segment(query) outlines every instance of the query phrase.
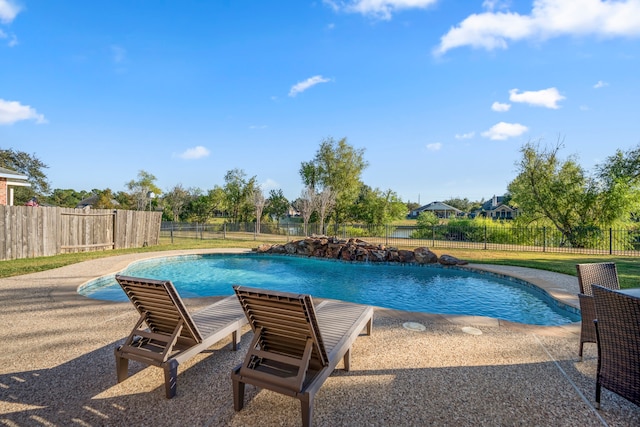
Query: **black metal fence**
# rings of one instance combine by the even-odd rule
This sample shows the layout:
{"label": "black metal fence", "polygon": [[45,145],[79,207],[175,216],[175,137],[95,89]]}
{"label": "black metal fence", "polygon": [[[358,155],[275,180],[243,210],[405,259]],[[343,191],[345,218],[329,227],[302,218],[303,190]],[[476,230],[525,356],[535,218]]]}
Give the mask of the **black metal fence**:
{"label": "black metal fence", "polygon": [[381,225],[375,226],[358,224],[326,225],[321,231],[318,224],[309,224],[306,231],[302,223],[295,222],[263,223],[257,231],[255,223],[239,223],[207,224],[163,222],[161,228],[161,237],[174,239],[183,238],[210,239],[223,238],[283,241],[295,240],[313,235],[324,235],[342,238],[360,238],[370,243],[403,248],[425,246],[432,248],[455,248],[573,253],[609,255],[640,256],[640,229],[603,229],[593,228],[573,230],[570,235],[563,234],[554,228],[544,227],[517,227],[497,225],[460,226],[438,225],[429,227]]}

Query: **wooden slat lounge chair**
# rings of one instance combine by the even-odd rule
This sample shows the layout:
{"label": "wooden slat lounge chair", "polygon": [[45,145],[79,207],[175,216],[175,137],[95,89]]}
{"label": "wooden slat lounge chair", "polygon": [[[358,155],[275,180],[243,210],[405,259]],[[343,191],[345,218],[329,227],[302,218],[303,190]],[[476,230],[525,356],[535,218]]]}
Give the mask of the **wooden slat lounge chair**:
{"label": "wooden slat lounge chair", "polygon": [[350,350],[357,337],[366,327],[366,334],[371,335],[373,312],[373,307],[337,301],[325,301],[315,306],[310,296],[233,286],[255,334],[244,361],[232,371],[234,408],[237,412],[243,408],[245,382],[299,399],[301,404],[303,426],[310,426],[313,418],[314,395],[336,367],[340,360],[344,360],[344,369],[348,371],[350,367]]}
{"label": "wooden slat lounge chair", "polygon": [[634,403],[640,406],[640,298],[613,291],[600,286],[594,285],[593,290],[597,318],[595,325],[597,338],[598,356],[595,399],[597,408],[600,408],[601,388],[603,387],[616,393]]}
{"label": "wooden slat lounge chair", "polygon": [[128,376],[128,360],[134,360],[164,369],[166,398],[175,397],[177,386],[177,371],[180,364],[208,348],[230,334],[232,335],[232,349],[236,350],[242,334],[242,326],[248,323],[243,310],[235,296],[230,296],[207,307],[191,315],[187,310],[171,281],[156,280],[116,275],[116,279],[140,314],[140,318],[123,345],[119,346],[115,349],[116,365],[118,382],[124,381]]}
{"label": "wooden slat lounge chair", "polygon": [[595,309],[591,287],[595,284],[614,290],[620,289],[616,266],[614,262],[603,262],[601,263],[577,264],[576,266],[580,292],[578,295],[580,304],[581,316],[581,328],[579,354],[580,360],[582,360],[584,343],[596,343],[596,334],[594,325],[595,313]]}

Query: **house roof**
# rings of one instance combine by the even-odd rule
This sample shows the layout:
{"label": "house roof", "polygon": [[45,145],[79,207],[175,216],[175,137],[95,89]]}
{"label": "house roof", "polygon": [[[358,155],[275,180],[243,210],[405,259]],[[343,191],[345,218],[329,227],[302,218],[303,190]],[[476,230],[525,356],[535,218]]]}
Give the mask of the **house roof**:
{"label": "house roof", "polygon": [[416,209],[414,210],[418,212],[427,211],[449,211],[462,212],[462,211],[456,208],[442,202],[437,201],[427,204]]}
{"label": "house roof", "polygon": [[7,185],[16,186],[28,186],[32,185],[28,182],[28,176],[19,173],[12,170],[6,168],[0,167],[0,178],[5,178],[7,181]]}

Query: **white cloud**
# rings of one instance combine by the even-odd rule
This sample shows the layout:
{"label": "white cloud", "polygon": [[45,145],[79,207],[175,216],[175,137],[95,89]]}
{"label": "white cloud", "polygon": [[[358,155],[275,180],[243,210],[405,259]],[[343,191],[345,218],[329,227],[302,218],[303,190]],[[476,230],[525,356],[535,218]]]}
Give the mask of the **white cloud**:
{"label": "white cloud", "polygon": [[601,80],[600,80],[592,87],[596,89],[602,88],[610,85],[608,84],[610,83],[605,82]]}
{"label": "white cloud", "polygon": [[296,84],[290,89],[289,96],[294,97],[299,93],[301,93],[310,88],[316,85],[321,83],[325,83],[331,81],[331,79],[322,77],[321,75],[316,75],[304,81],[300,82]]}
{"label": "white cloud", "polygon": [[589,107],[585,105],[581,105],[580,107],[579,105],[579,109],[582,111],[589,111],[590,109]]}
{"label": "white cloud", "polygon": [[431,143],[426,145],[427,150],[432,151],[439,151],[442,147],[442,143],[438,142],[436,143]]}
{"label": "white cloud", "polygon": [[280,185],[274,180],[270,178],[267,178],[261,185],[260,183],[260,188],[264,191],[268,192],[270,190],[275,189],[279,189]]}
{"label": "white cloud", "polygon": [[489,130],[482,133],[482,136],[488,138],[492,140],[505,140],[511,137],[519,136],[528,131],[528,128],[525,126],[517,123],[513,123],[499,122],[490,128]]}
{"label": "white cloud", "polygon": [[439,0],[322,0],[336,11],[342,11],[350,13],[357,13],[385,20],[390,20],[393,12],[409,9],[423,9],[435,4]]}
{"label": "white cloud", "polygon": [[12,22],[20,11],[21,9],[14,1],[10,0],[0,0],[0,22],[7,24]]}
{"label": "white cloud", "polygon": [[506,103],[494,102],[491,107],[492,110],[498,112],[506,112],[510,110],[511,106],[511,105]]}
{"label": "white cloud", "polygon": [[[531,13],[527,15],[506,11],[497,12],[489,11],[469,16],[443,36],[438,47],[434,49],[434,55],[441,55],[451,49],[466,46],[490,50],[507,48],[509,42],[524,40],[543,40],[566,35],[577,36],[593,35],[604,38],[623,37],[640,37],[640,0],[621,0],[617,1],[605,0],[534,0]],[[485,2],[485,7],[496,2]]]}
{"label": "white cloud", "polygon": [[556,103],[567,98],[561,95],[555,87],[550,88],[537,91],[526,91],[519,93],[519,89],[513,89],[509,91],[510,95],[509,101],[528,104],[534,106],[540,106],[552,109],[558,109],[559,107]]}
{"label": "white cloud", "polygon": [[461,140],[466,139],[470,139],[474,137],[475,135],[475,131],[470,132],[461,134],[457,134],[456,133],[455,138]]}
{"label": "white cloud", "polygon": [[36,110],[29,106],[23,105],[16,101],[7,101],[0,98],[0,125],[9,125],[22,120],[35,120],[37,124],[47,123],[45,117],[37,112]]}
{"label": "white cloud", "polygon": [[188,160],[198,159],[209,156],[210,152],[208,149],[203,146],[195,146],[197,147],[190,148],[184,151],[183,153],[179,154],[180,158]]}

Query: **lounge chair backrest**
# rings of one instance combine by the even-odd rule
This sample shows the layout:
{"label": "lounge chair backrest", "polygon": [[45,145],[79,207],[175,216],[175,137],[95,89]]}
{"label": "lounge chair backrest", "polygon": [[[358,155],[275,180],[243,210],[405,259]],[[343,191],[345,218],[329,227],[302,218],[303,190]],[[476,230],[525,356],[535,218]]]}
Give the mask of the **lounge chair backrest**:
{"label": "lounge chair backrest", "polygon": [[580,293],[591,296],[593,296],[591,286],[595,284],[610,289],[615,290],[620,289],[617,272],[616,265],[614,262],[604,262],[600,263],[576,264],[578,278],[580,289]]}
{"label": "lounge chair backrest", "polygon": [[248,321],[254,333],[261,334],[257,339],[261,349],[270,353],[299,358],[303,357],[308,339],[312,340],[312,351],[310,361],[310,366],[318,368],[326,366],[328,362],[328,357],[321,336],[311,295],[285,293],[271,291],[267,293],[260,289],[237,286],[233,286],[234,290],[247,316]]}
{"label": "lounge chair backrest", "polygon": [[181,322],[180,341],[193,344],[202,342],[203,338],[171,281],[165,280],[158,280],[116,275],[116,279],[137,310],[144,319],[145,323],[151,332],[166,335],[172,335]]}

